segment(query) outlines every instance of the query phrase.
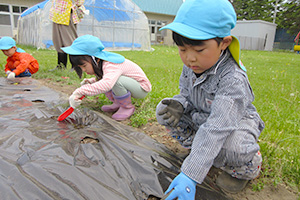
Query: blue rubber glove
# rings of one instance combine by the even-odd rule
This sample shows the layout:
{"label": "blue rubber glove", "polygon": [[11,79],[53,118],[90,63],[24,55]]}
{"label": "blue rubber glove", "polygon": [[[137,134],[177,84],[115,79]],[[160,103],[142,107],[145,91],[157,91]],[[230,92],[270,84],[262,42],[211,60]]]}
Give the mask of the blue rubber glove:
{"label": "blue rubber glove", "polygon": [[197,183],[193,180],[191,179],[182,172],[180,174],[176,176],[165,193],[165,194],[169,193],[172,189],[174,189],[166,199],[167,200],[172,200],[176,198],[177,196],[178,200],[193,200],[195,199],[196,187]]}

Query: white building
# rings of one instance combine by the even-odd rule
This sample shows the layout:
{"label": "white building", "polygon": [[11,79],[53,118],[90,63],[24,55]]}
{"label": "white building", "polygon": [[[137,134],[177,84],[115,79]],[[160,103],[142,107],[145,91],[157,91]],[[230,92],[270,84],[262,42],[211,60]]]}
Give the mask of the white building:
{"label": "white building", "polygon": [[244,21],[237,21],[236,27],[231,31],[232,35],[236,36],[240,41],[240,43],[241,49],[248,50],[262,50],[271,51],[274,49],[273,48],[277,25],[276,24],[260,20],[246,20]]}
{"label": "white building", "polygon": [[21,14],[24,11],[29,7],[43,1],[41,0],[0,0],[0,37],[3,36],[7,36],[16,37],[17,32],[17,28],[18,18]]}

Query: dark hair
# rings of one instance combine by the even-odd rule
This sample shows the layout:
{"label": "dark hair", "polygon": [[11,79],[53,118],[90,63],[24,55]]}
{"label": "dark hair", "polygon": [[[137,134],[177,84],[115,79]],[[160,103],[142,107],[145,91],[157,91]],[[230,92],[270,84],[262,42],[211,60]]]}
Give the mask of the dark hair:
{"label": "dark hair", "polygon": [[[173,31],[173,36],[172,34],[173,39],[177,46],[191,45],[194,46],[203,45],[203,40],[195,40],[187,38]],[[217,41],[218,45],[222,42],[223,38],[215,37],[217,38],[211,38]]]}
{"label": "dark hair", "polygon": [[102,67],[103,63],[103,60],[95,57],[95,62],[92,57],[88,55],[69,55],[69,58],[72,65],[72,69],[73,67],[80,79],[82,76],[82,71],[79,65],[83,65],[84,64],[83,61],[85,61],[91,63],[94,71],[96,75],[96,79],[98,80],[102,79],[103,75],[103,71]]}

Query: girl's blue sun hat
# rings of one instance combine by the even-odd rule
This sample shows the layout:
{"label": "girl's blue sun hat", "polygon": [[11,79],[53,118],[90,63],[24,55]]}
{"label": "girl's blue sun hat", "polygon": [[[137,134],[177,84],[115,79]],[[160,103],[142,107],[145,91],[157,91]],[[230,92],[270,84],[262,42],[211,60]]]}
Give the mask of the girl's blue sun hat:
{"label": "girl's blue sun hat", "polygon": [[[169,29],[187,38],[195,40],[206,40],[218,37],[221,38],[231,35],[231,30],[235,27],[237,19],[235,11],[231,3],[227,0],[186,0],[179,9],[173,22],[161,28],[160,30]],[[241,68],[245,70],[245,67],[240,65],[239,57],[240,55],[240,45],[238,40],[236,37],[232,36],[233,39],[231,43],[228,47],[232,55],[236,62]]]}
{"label": "girl's blue sun hat", "polygon": [[64,52],[70,55],[87,55],[96,57],[109,62],[116,63],[122,63],[126,60],[125,59],[122,55],[106,51],[103,51],[105,47],[102,43],[99,38],[91,35],[84,35],[79,37],[74,40],[71,46],[61,48]]}
{"label": "girl's blue sun hat", "polygon": [[[7,50],[11,48],[16,46],[16,43],[14,39],[10,37],[4,36],[5,37],[1,37],[0,42],[0,49],[3,50]],[[21,52],[19,53],[26,52],[23,49],[19,48],[17,48],[17,52]]]}

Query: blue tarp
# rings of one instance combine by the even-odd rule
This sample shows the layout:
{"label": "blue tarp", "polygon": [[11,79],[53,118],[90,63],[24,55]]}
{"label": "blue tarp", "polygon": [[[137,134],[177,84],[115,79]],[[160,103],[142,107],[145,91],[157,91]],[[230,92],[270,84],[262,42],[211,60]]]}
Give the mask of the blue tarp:
{"label": "blue tarp", "polygon": [[29,8],[24,11],[21,15],[21,17],[23,17],[39,9],[43,9],[45,5],[49,0],[46,0]]}
{"label": "blue tarp", "polygon": [[[141,44],[133,43],[135,44],[131,43],[119,42],[114,42],[102,41],[103,44],[105,48],[114,47],[126,47],[130,48],[133,47],[137,48],[141,48]],[[48,47],[53,46],[53,41],[51,40],[43,40],[43,42],[46,46],[46,48],[50,48]]]}
{"label": "blue tarp", "polygon": [[[94,0],[96,1],[91,0],[87,0],[84,4],[85,8],[90,11],[90,15],[93,15],[96,19],[98,21],[127,21],[132,19],[131,14],[131,13],[134,9],[135,8],[129,5],[125,6],[124,7],[123,0],[117,0],[114,6],[114,1],[109,0]],[[29,8],[22,13],[20,17],[23,17],[39,9],[43,9],[45,5],[49,0],[46,0],[34,6]]]}
{"label": "blue tarp", "polygon": [[124,0],[118,0],[114,1],[110,0],[86,0],[84,4],[84,5],[88,11],[89,10],[92,15],[99,21],[126,21],[131,19],[131,18],[128,14],[134,10],[134,7],[130,6],[131,5],[126,4],[127,6],[124,5]]}

